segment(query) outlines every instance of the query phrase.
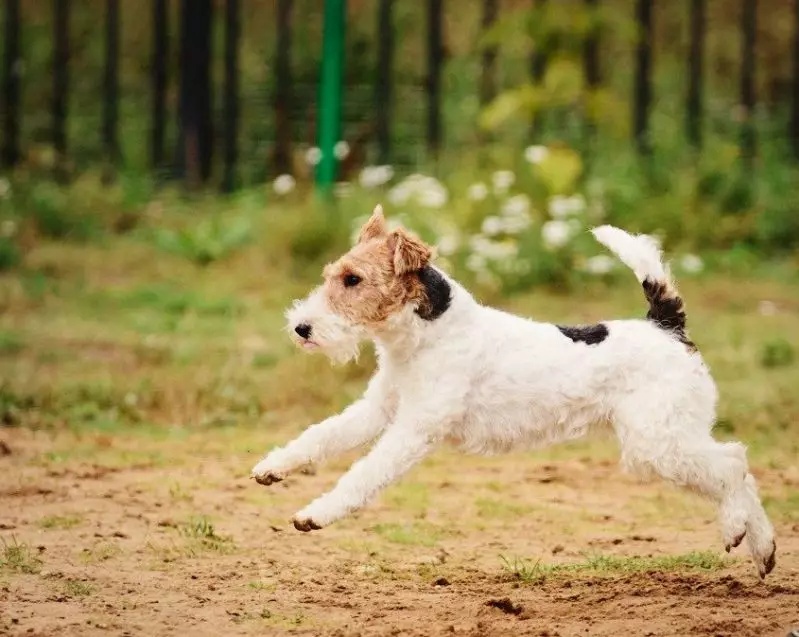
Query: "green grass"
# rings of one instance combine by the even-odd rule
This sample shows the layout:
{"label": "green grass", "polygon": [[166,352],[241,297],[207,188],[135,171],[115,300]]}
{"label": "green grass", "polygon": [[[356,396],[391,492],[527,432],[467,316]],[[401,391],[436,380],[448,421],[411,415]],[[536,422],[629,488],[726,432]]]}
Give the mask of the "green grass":
{"label": "green grass", "polygon": [[428,523],[417,522],[410,524],[404,524],[388,523],[378,524],[372,527],[372,531],[387,541],[393,543],[398,544],[429,547],[436,546],[441,539],[447,535],[447,531],[441,527]]}
{"label": "green grass", "polygon": [[16,538],[12,536],[10,541],[4,538],[0,538],[0,543],[2,543],[2,552],[0,555],[0,569],[27,574],[37,574],[41,569],[42,565],[42,561],[30,546],[26,543],[20,543]]}
{"label": "green grass", "polygon": [[489,498],[483,498],[476,499],[477,514],[479,517],[506,520],[522,517],[532,511],[530,506],[505,501],[495,497]]}
{"label": "green grass", "polygon": [[95,588],[92,584],[78,580],[70,579],[64,581],[62,586],[63,594],[68,597],[86,597],[92,594],[95,590]]}
{"label": "green grass", "polygon": [[195,547],[218,552],[231,552],[234,548],[233,537],[220,535],[217,531],[213,523],[205,516],[198,516],[192,518],[187,522],[180,526],[179,530],[182,535],[192,540],[191,548]]}
{"label": "green grass", "polygon": [[512,558],[501,557],[503,571],[507,576],[529,583],[540,583],[551,577],[573,574],[583,574],[604,577],[634,573],[651,572],[696,571],[713,571],[725,568],[731,564],[731,560],[722,557],[717,553],[706,551],[673,556],[645,557],[634,556],[626,557],[607,555],[586,555],[582,562],[561,564],[547,564],[540,561],[532,561],[516,557]]}
{"label": "green grass", "polygon": [[51,515],[40,519],[37,524],[44,529],[71,529],[83,523],[83,517],[78,515],[67,515],[63,516],[57,515]]}

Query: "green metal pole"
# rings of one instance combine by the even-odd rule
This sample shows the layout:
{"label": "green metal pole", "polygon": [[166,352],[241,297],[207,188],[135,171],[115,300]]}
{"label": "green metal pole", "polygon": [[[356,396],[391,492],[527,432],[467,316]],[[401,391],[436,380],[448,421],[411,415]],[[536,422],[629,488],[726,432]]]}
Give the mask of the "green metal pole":
{"label": "green metal pole", "polygon": [[321,79],[319,88],[318,131],[318,142],[321,153],[321,159],[318,165],[316,176],[317,186],[324,191],[330,191],[336,177],[336,159],[334,155],[334,147],[339,140],[341,132],[342,86],[346,17],[346,0],[325,0]]}

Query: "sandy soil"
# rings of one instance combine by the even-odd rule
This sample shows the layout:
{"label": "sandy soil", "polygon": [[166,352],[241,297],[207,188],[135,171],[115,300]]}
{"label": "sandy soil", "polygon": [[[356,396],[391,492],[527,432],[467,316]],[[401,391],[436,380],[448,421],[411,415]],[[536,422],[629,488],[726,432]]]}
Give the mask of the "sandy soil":
{"label": "sandy soil", "polygon": [[[784,636],[799,625],[799,526],[790,512],[777,518],[779,552],[777,570],[763,583],[740,548],[729,563],[709,570],[656,568],[635,573],[616,568],[553,574],[540,581],[524,581],[503,569],[503,561],[522,556],[548,564],[580,562],[586,553],[624,557],[669,556],[709,550],[723,554],[712,510],[707,504],[662,485],[642,485],[621,474],[605,453],[573,453],[543,462],[538,457],[519,455],[493,459],[467,459],[442,451],[358,516],[313,534],[298,533],[286,522],[294,511],[333,483],[346,461],[308,475],[295,476],[267,490],[245,477],[260,449],[258,439],[250,445],[208,447],[193,438],[162,445],[162,458],[139,462],[126,456],[125,442],[101,436],[78,441],[6,428],[0,434],[6,446],[0,458],[0,533],[7,561],[0,569],[0,635],[285,635],[643,635]],[[767,470],[758,472],[764,494],[782,495],[799,487],[796,472]]]}

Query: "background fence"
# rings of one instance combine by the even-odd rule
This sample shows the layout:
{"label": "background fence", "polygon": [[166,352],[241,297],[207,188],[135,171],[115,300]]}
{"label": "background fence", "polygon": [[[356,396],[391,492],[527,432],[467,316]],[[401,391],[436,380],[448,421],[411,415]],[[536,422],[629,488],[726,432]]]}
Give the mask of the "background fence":
{"label": "background fence", "polygon": [[[350,0],[348,7],[343,135],[351,151],[340,167],[340,178],[348,178],[359,165],[376,162],[412,166],[495,143],[515,145],[555,139],[586,148],[607,135],[622,135],[644,155],[659,153],[657,121],[673,132],[675,120],[686,148],[703,149],[709,135],[737,140],[745,162],[756,156],[760,142],[799,154],[799,0],[689,0],[657,3],[653,0],[424,0]],[[2,33],[2,169],[47,158],[62,178],[99,165],[111,176],[117,170],[146,170],[163,177],[186,179],[191,186],[210,182],[229,190],[282,172],[302,173],[301,149],[315,144],[316,101],[323,21],[322,0],[191,0],[126,3],[112,0],[5,0]],[[477,126],[482,119],[502,123],[489,130]]]}

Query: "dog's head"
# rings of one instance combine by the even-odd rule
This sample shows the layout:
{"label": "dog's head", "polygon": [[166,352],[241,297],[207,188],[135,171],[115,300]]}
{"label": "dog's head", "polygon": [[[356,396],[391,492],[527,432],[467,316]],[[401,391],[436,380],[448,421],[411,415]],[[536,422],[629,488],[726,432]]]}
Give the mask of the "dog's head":
{"label": "dog's head", "polygon": [[324,283],[302,301],[297,301],[287,313],[289,331],[297,344],[305,349],[322,351],[335,361],[345,362],[357,356],[361,340],[399,327],[408,319],[432,320],[445,311],[450,302],[450,290],[440,273],[429,265],[433,250],[421,240],[402,228],[389,231],[381,206],[377,206],[369,220],[361,228],[357,242],[349,252],[323,269]]}

